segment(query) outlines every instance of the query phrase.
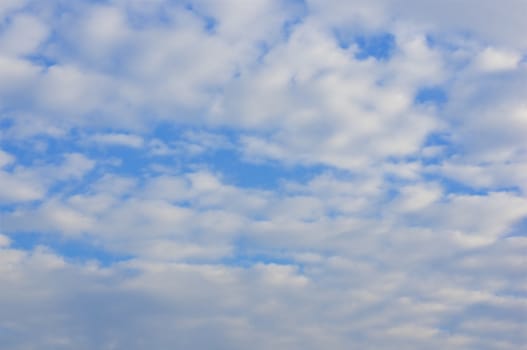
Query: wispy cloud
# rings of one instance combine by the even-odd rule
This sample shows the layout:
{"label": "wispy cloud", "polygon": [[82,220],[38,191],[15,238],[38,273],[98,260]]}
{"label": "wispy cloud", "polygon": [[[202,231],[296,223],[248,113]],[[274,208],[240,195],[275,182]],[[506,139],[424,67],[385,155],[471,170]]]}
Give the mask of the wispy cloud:
{"label": "wispy cloud", "polygon": [[97,145],[108,145],[121,146],[135,148],[139,148],[143,147],[144,142],[142,137],[136,135],[117,133],[99,134],[90,135],[89,140]]}

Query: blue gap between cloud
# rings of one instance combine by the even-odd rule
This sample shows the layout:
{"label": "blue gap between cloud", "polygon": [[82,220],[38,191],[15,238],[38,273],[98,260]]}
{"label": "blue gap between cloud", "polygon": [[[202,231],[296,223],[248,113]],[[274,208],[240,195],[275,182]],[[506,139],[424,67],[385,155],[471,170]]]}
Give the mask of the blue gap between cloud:
{"label": "blue gap between cloud", "polygon": [[527,217],[525,217],[513,225],[513,226],[509,232],[505,237],[527,237]]}
{"label": "blue gap between cloud", "polygon": [[[176,163],[180,166],[179,172],[194,172],[197,165],[203,165],[210,170],[221,174],[227,183],[244,188],[267,189],[274,189],[280,186],[282,181],[292,180],[302,182],[329,169],[328,167],[320,165],[312,165],[306,166],[302,165],[286,166],[280,163],[270,161],[255,163],[244,160],[238,150],[230,148],[211,150],[197,156],[183,155],[154,158],[157,164],[172,166]],[[236,131],[227,128],[209,129],[195,129],[167,125],[156,129],[154,136],[167,143],[183,139],[182,135],[188,130],[210,132],[217,133],[227,138],[230,142],[235,143],[239,135]]]}
{"label": "blue gap between cloud", "polygon": [[32,250],[38,246],[44,246],[52,250],[52,251],[68,260],[76,262],[84,262],[92,260],[96,260],[103,266],[108,266],[118,262],[129,260],[131,256],[110,252],[86,237],[82,238],[66,238],[50,234],[38,233],[35,232],[31,233],[24,233],[8,234],[9,239],[12,241],[11,248],[28,251]]}
{"label": "blue gap between cloud", "polygon": [[356,43],[359,49],[355,56],[357,59],[362,60],[372,57],[378,60],[388,60],[392,55],[396,47],[394,34],[386,33],[372,36],[360,36],[356,38]]}
{"label": "blue gap between cloud", "polygon": [[212,154],[203,155],[200,160],[208,164],[210,168],[221,173],[228,183],[244,188],[273,189],[279,187],[283,181],[292,180],[300,182],[306,181],[314,176],[323,172],[327,167],[318,165],[310,166],[306,166],[298,165],[285,167],[281,164],[274,162],[251,163],[244,161],[236,151],[230,150],[222,150]]}
{"label": "blue gap between cloud", "polygon": [[431,86],[429,87],[424,87],[418,90],[414,99],[414,102],[418,104],[433,104],[439,106],[443,106],[448,100],[448,98],[445,90],[438,86]]}
{"label": "blue gap between cloud", "polygon": [[380,60],[389,60],[392,56],[396,47],[396,43],[395,36],[388,32],[369,35],[357,35],[354,33],[341,29],[334,29],[334,35],[339,46],[343,49],[347,49],[353,45],[357,46],[358,50],[355,54],[355,58],[359,60],[365,60],[371,57]]}

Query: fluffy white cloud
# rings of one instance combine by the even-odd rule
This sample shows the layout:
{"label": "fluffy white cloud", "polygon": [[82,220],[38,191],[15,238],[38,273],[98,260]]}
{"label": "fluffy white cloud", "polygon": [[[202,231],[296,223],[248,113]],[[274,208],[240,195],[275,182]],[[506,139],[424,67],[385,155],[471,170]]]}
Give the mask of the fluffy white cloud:
{"label": "fluffy white cloud", "polygon": [[[19,165],[11,166],[10,169],[0,170],[0,179],[3,185],[0,189],[0,201],[6,203],[32,201],[44,198],[45,194],[52,185],[62,181],[81,178],[94,167],[95,162],[80,154],[76,153],[63,154],[63,161],[59,164],[35,164],[29,167]],[[6,166],[14,161],[14,157],[5,152],[1,151],[0,155]]]}
{"label": "fluffy white cloud", "polygon": [[[256,75],[240,79],[240,86],[228,94],[221,109],[226,116],[239,115],[240,122],[271,130],[271,136],[264,138],[257,135],[245,136],[242,141],[247,157],[278,159],[288,162],[317,163],[352,169],[389,156],[405,156],[417,151],[427,134],[439,126],[431,112],[413,105],[413,99],[419,87],[424,84],[436,84],[441,81],[441,64],[439,58],[420,37],[401,38],[400,51],[388,62],[377,61],[373,58],[364,61],[354,58],[352,50],[339,47],[332,33],[307,21],[298,26],[288,41],[267,55],[262,66],[256,71]],[[271,106],[265,101],[274,101]],[[249,114],[253,118],[243,118]]]}
{"label": "fluffy white cloud", "polygon": [[3,55],[27,55],[35,52],[38,47],[48,35],[46,26],[36,17],[25,15],[20,15],[15,17],[0,37],[0,49]]}
{"label": "fluffy white cloud", "polygon": [[481,70],[485,72],[502,71],[516,69],[521,59],[521,55],[513,52],[506,52],[497,50],[491,47],[484,49],[476,58],[475,63],[476,68]]}

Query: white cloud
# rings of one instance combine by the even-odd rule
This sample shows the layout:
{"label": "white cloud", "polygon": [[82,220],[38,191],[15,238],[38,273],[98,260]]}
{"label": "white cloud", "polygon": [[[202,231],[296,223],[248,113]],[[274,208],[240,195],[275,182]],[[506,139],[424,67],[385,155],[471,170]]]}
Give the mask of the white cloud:
{"label": "white cloud", "polygon": [[11,242],[11,241],[7,236],[0,234],[0,248],[10,247],[9,246]]}
{"label": "white cloud", "polygon": [[4,0],[0,6],[0,19],[4,20],[5,17],[13,11],[23,7],[29,1],[25,0],[6,0],[5,2]]}
{"label": "white cloud", "polygon": [[10,154],[2,150],[0,150],[0,168],[2,168],[14,162],[14,157]]}
{"label": "white cloud", "polygon": [[33,53],[48,35],[47,27],[36,17],[25,15],[18,15],[11,20],[6,30],[0,36],[0,49],[3,55],[25,55]]}
{"label": "white cloud", "polygon": [[[0,33],[0,131],[5,150],[0,152],[0,220],[0,343],[10,349],[134,349],[179,347],[197,349],[349,349],[519,349],[527,340],[520,330],[527,311],[525,265],[527,202],[526,94],[525,39],[524,1],[512,0],[506,5],[489,1],[416,1],[378,0],[372,2],[260,0],[246,4],[198,0],[185,4],[162,0],[115,0],[104,4],[88,2],[8,2],[0,4],[0,16],[5,16]],[[374,41],[387,35],[395,40],[386,57],[378,57],[384,43]]]}
{"label": "white cloud", "polygon": [[521,55],[513,52],[501,51],[491,47],[488,47],[481,52],[475,59],[475,64],[476,68],[481,70],[485,72],[491,72],[512,70],[518,67],[521,59]]}
{"label": "white cloud", "polygon": [[442,196],[443,190],[436,185],[424,184],[417,185],[412,185],[399,188],[400,194],[394,205],[395,210],[406,212],[418,211],[439,200]]}
{"label": "white cloud", "polygon": [[414,222],[425,226],[429,226],[446,233],[450,232],[456,241],[462,243],[466,240],[467,244],[491,244],[508,232],[514,223],[527,216],[527,202],[525,198],[509,193],[498,193],[483,195],[450,195],[444,200],[426,208],[419,212],[418,217],[413,218]]}
{"label": "white cloud", "polygon": [[144,143],[143,138],[137,135],[126,134],[116,133],[109,133],[105,134],[99,134],[91,135],[88,139],[96,144],[105,145],[113,145],[129,147],[134,148],[142,148]]}
{"label": "white cloud", "polygon": [[149,143],[150,151],[153,156],[174,156],[189,157],[198,156],[208,152],[213,153],[219,150],[232,149],[234,148],[234,144],[226,136],[219,133],[214,133],[201,130],[199,131],[190,130],[184,132],[181,136],[181,138],[168,144],[158,139],[154,139]]}
{"label": "white cloud", "polygon": [[[109,250],[137,256],[132,260],[103,268],[64,264],[59,257],[40,252],[30,253],[6,249],[1,251],[0,256],[10,268],[2,276],[2,283],[18,290],[17,296],[1,292],[0,302],[17,306],[23,294],[32,303],[51,305],[50,300],[61,300],[45,309],[48,315],[63,314],[70,321],[39,321],[16,316],[16,323],[6,323],[12,310],[8,307],[0,320],[12,334],[14,327],[23,333],[34,330],[35,321],[46,330],[32,335],[44,345],[59,337],[88,348],[113,343],[127,346],[175,344],[170,334],[181,334],[189,345],[203,347],[194,332],[222,335],[213,341],[220,347],[243,348],[256,339],[262,338],[262,349],[270,345],[291,348],[348,347],[350,342],[382,349],[402,344],[411,349],[429,348],[440,349],[453,344],[462,344],[468,348],[481,348],[485,322],[473,308],[479,304],[496,310],[502,322],[517,324],[509,308],[525,309],[514,296],[501,295],[500,291],[519,288],[524,242],[522,237],[497,239],[513,222],[526,215],[524,199],[503,192],[484,196],[457,196],[437,198],[438,188],[433,185],[409,187],[401,191],[401,200],[408,204],[394,205],[423,219],[405,222],[393,216],[392,202],[386,202],[386,184],[370,175],[360,178],[340,179],[328,174],[313,179],[308,183],[289,183],[282,194],[265,191],[246,190],[229,186],[210,173],[201,172],[174,177],[149,178],[145,186],[131,182],[114,195],[98,185],[90,195],[75,195],[63,202],[51,201],[19,220],[27,229],[28,217],[41,230],[53,226],[54,231],[67,235],[83,229]],[[243,237],[251,243],[247,248],[273,252],[274,258],[292,259],[288,265],[256,263],[253,267],[226,266],[213,262],[233,256],[238,248],[232,243],[234,237]],[[82,298],[82,304],[118,305],[124,320],[146,320],[122,324],[112,336],[84,339],[86,329],[104,329],[99,319],[106,319],[104,306],[95,319],[82,307],[71,308],[70,301],[78,304]],[[486,343],[487,348],[516,348],[523,339],[498,328]],[[13,218],[3,217],[6,233],[13,229]],[[448,332],[443,329],[453,317],[458,320]],[[148,313],[156,305],[162,305],[163,313]],[[407,330],[424,330],[415,336]],[[9,338],[15,344],[21,344],[20,338]],[[428,219],[419,229],[413,225]],[[177,202],[186,202],[188,207],[179,207]],[[229,226],[233,218],[242,222]],[[46,291],[35,296],[32,290]],[[460,236],[452,236],[449,232],[461,232]],[[32,281],[32,286],[25,286],[23,281]],[[168,317],[179,322],[163,322]],[[104,181],[114,181],[108,174]]]}
{"label": "white cloud", "polygon": [[87,12],[82,18],[82,22],[74,29],[86,41],[79,43],[83,56],[95,60],[99,60],[103,59],[117,49],[125,42],[132,39],[131,32],[127,24],[126,14],[123,10],[113,6],[94,6],[88,8]]}
{"label": "white cloud", "polygon": [[227,93],[221,109],[227,117],[238,116],[240,122],[250,127],[266,130],[266,137],[251,135],[241,138],[247,158],[271,158],[293,163],[322,164],[351,169],[362,167],[375,160],[390,156],[404,156],[416,152],[427,134],[439,126],[429,111],[419,109],[412,106],[414,95],[421,84],[437,84],[441,79],[441,65],[438,55],[427,47],[423,39],[418,37],[401,37],[399,52],[389,62],[378,62],[374,60],[361,61],[353,58],[353,53],[338,46],[331,32],[306,20],[296,28],[288,42],[275,48],[251,77],[240,79],[240,83]]}
{"label": "white cloud", "polygon": [[62,154],[62,162],[58,164],[37,164],[28,167],[15,164],[10,170],[0,170],[0,180],[5,185],[0,187],[0,201],[7,203],[11,203],[32,201],[44,198],[49,189],[52,185],[62,181],[81,178],[95,166],[95,162],[81,154],[75,153]]}
{"label": "white cloud", "polygon": [[44,189],[42,185],[38,183],[34,183],[32,177],[25,174],[16,174],[14,175],[0,170],[0,181],[2,184],[0,191],[0,201],[6,203],[22,201],[30,201],[42,198],[44,195]]}
{"label": "white cloud", "polygon": [[[9,345],[29,345],[36,341],[45,349],[75,345],[80,349],[115,345],[135,349],[145,346],[160,347],[183,343],[200,349],[212,345],[218,348],[244,349],[257,339],[256,348],[316,349],[330,346],[337,349],[346,349],[350,344],[386,350],[400,345],[410,349],[439,349],[457,344],[469,349],[515,349],[525,340],[521,332],[513,332],[526,306],[515,297],[477,291],[481,286],[474,276],[483,272],[487,292],[511,286],[502,275],[503,270],[489,271],[479,267],[471,269],[468,281],[449,265],[424,275],[419,268],[411,275],[402,275],[388,266],[382,269],[366,262],[350,261],[349,265],[322,264],[323,270],[307,269],[302,273],[292,266],[265,265],[261,264],[248,268],[151,262],[136,260],[106,268],[89,265],[65,264],[51,252],[40,249],[28,253],[12,250],[2,250],[2,284],[9,287],[1,290],[3,340]],[[476,256],[489,262],[504,252],[509,256],[520,256],[522,251],[512,241],[484,255],[480,253]],[[489,320],[477,308],[492,308],[500,315],[500,320],[493,319],[494,327],[489,331]],[[25,305],[45,313],[45,318],[17,312]],[[121,316],[116,324],[111,317],[116,311]],[[99,333],[99,337],[84,336],[89,331]],[[30,333],[31,337],[17,337]],[[197,335],[208,333],[206,338]],[[57,345],[60,338],[63,345]],[[104,332],[110,327],[112,332]]]}
{"label": "white cloud", "polygon": [[16,107],[18,101],[28,98],[27,94],[33,90],[32,86],[35,82],[39,72],[39,68],[26,61],[6,56],[0,55],[0,92],[3,96],[8,97],[13,99],[13,103]]}

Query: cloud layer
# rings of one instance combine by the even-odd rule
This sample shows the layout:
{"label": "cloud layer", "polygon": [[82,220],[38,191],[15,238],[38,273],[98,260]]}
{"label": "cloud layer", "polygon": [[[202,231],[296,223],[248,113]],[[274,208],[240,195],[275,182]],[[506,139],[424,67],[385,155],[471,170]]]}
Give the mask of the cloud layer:
{"label": "cloud layer", "polygon": [[527,280],[525,272],[527,241],[527,108],[526,23],[520,14],[527,12],[525,1],[510,1],[507,6],[491,1],[297,1],[258,0],[249,2],[196,0],[191,2],[127,0],[66,2],[9,0],[0,4],[0,286],[0,342],[7,349],[140,349],[149,348],[286,349],[522,349],[526,346]]}

